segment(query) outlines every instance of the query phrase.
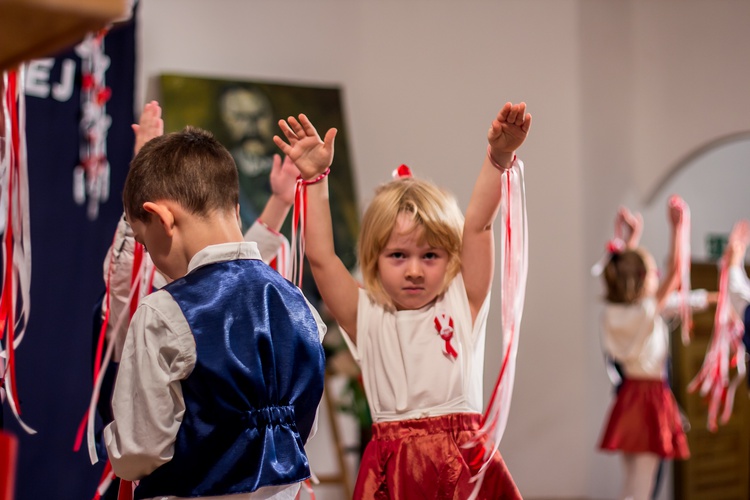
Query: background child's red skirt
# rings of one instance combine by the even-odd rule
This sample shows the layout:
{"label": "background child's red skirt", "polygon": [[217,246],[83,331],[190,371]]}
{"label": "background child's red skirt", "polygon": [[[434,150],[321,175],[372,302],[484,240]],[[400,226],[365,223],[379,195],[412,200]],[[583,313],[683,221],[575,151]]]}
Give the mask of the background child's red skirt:
{"label": "background child's red skirt", "polygon": [[665,382],[661,380],[625,380],[619,391],[600,445],[601,449],[622,451],[628,453],[637,453],[650,452],[665,458],[684,459],[689,458],[689,448],[683,429],[679,410],[673,394]]}
{"label": "background child's red skirt", "polygon": [[[410,500],[417,499],[462,500],[468,498],[475,485],[469,481],[482,464],[482,443],[470,449],[460,447],[471,440],[480,426],[481,414],[462,414],[392,422],[377,423],[373,425],[373,437],[364,452],[354,492],[354,499],[381,500]],[[495,453],[487,470],[478,498],[483,500],[512,499],[522,499],[500,454]]]}

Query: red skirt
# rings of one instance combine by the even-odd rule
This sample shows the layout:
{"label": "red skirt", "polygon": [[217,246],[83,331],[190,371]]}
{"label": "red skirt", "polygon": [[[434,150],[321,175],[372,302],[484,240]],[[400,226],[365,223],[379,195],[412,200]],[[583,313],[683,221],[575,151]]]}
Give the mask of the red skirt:
{"label": "red skirt", "polygon": [[625,380],[619,391],[601,442],[600,448],[604,450],[620,451],[628,453],[653,453],[664,458],[677,459],[686,459],[690,455],[687,441],[683,428],[679,410],[673,394],[665,382],[661,380]]}
{"label": "red skirt", "polygon": [[[393,422],[377,423],[373,425],[373,437],[366,447],[360,466],[353,498],[372,500],[407,500],[418,499],[461,500],[468,498],[475,484],[469,481],[481,466],[484,440],[475,447],[466,449],[461,446],[470,441],[480,426],[481,414],[461,414]],[[522,498],[500,454],[496,452],[486,472],[478,498],[482,500],[508,499],[513,500]]]}

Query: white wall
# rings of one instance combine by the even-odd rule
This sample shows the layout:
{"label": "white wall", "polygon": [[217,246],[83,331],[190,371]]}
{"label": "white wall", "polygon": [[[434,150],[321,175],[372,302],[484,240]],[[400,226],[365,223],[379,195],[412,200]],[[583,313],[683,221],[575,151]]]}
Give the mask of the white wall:
{"label": "white wall", "polygon": [[[611,232],[611,219],[618,204],[643,201],[678,160],[714,138],[748,128],[750,66],[744,60],[750,44],[747,29],[750,5],[743,1],[709,0],[606,2],[598,0],[473,1],[429,0],[143,0],[140,10],[140,78],[143,97],[154,97],[153,78],[163,72],[288,82],[341,85],[359,199],[364,206],[376,185],[386,180],[393,167],[406,162],[420,175],[452,189],[465,208],[484,151],[487,125],[503,102],[525,100],[535,119],[530,137],[520,154],[526,163],[531,259],[512,411],[501,450],[525,498],[615,498],[620,483],[616,459],[596,453],[595,447],[610,397],[596,338],[598,284],[587,274]],[[485,393],[489,391],[499,368],[500,344],[490,330],[487,343]],[[499,323],[499,305],[494,303],[489,324]],[[494,297],[500,297],[496,279]]]}

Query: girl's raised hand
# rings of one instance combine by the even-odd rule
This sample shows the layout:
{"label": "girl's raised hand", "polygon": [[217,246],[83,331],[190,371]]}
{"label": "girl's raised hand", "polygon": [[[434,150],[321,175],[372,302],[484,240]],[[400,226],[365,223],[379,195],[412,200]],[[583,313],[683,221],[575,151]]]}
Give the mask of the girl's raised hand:
{"label": "girl's raised hand", "polygon": [[625,226],[627,233],[624,237],[626,247],[632,249],[637,248],[643,228],[643,216],[638,212],[632,213],[627,207],[622,207],[618,210],[617,219],[617,223]]}
{"label": "girl's raised hand", "polygon": [[289,156],[285,156],[283,162],[278,154],[273,155],[273,162],[270,177],[271,192],[280,198],[286,204],[290,205],[294,204],[295,188],[297,177],[301,174]]}
{"label": "girl's raised hand", "polygon": [[681,223],[686,206],[684,200],[677,195],[672,195],[668,202],[668,211],[669,219],[672,225],[676,227],[677,225]]}
{"label": "girl's raised hand", "polygon": [[499,112],[497,116],[493,121],[488,132],[488,140],[494,156],[497,158],[503,153],[512,153],[520,147],[527,137],[531,124],[532,118],[530,114],[526,113],[526,104],[523,102],[519,104],[514,104],[507,102]]}
{"label": "girl's raised hand", "polygon": [[739,220],[734,226],[730,234],[729,239],[729,243],[738,243],[747,246],[750,242],[750,223],[746,220]]}
{"label": "girl's raised hand", "polygon": [[273,137],[274,142],[284,154],[288,156],[297,167],[305,180],[313,179],[324,172],[332,163],[334,151],[334,142],[337,131],[334,127],[327,131],[323,141],[320,137],[311,122],[304,114],[300,114],[298,120],[291,116],[286,120],[280,120],[279,125],[288,142],[286,142],[278,136]]}

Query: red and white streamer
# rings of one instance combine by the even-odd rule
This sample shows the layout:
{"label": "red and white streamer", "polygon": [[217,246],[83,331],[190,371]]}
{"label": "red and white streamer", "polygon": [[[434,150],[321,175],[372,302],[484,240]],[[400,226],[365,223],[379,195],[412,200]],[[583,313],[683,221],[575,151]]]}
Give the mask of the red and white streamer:
{"label": "red and white streamer", "polygon": [[276,270],[281,276],[290,281],[292,281],[292,273],[291,250],[290,244],[284,235],[271,229],[266,226],[268,230],[272,232],[278,238],[280,245],[279,249],[274,257],[269,262],[269,266]]}
{"label": "red and white streamer", "polygon": [[305,245],[305,234],[307,203],[307,186],[300,176],[296,183],[293,213],[291,249],[291,275],[289,279],[301,289],[303,280]]}
{"label": "red and white streamer", "polygon": [[[718,430],[718,421],[725,425],[731,416],[736,390],[745,377],[745,347],[742,341],[745,326],[731,306],[728,289],[729,261],[725,256],[721,262],[718,298],[712,336],[701,369],[688,386],[689,393],[700,391],[700,395],[708,399],[707,429],[713,433]],[[734,370],[734,376],[730,375]]]}
{"label": "red and white streamer", "polygon": [[0,228],[3,232],[2,251],[2,292],[0,296],[0,339],[2,343],[0,357],[5,358],[4,371],[0,376],[4,381],[6,395],[13,414],[23,429],[30,434],[37,433],[20,418],[21,412],[16,384],[15,353],[23,338],[28,324],[30,307],[31,249],[29,217],[27,157],[25,137],[25,101],[24,97],[25,69],[22,65],[19,69],[4,72],[2,76],[2,120],[0,152]]}
{"label": "red and white streamer", "polygon": [[[95,445],[95,413],[104,377],[119,339],[111,338],[104,354],[103,349],[109,325],[111,299],[111,273],[114,266],[110,263],[105,296],[107,310],[99,334],[94,370],[94,384],[87,412],[80,423],[73,450],[78,451],[82,443],[84,428],[86,429],[88,450],[90,459],[93,465],[99,461]],[[127,330],[122,328],[126,318],[128,322],[134,313],[141,298],[149,294],[152,289],[156,269],[151,259],[147,259],[143,245],[135,242],[130,292],[127,301],[129,305],[129,314],[120,314],[117,322],[112,329],[116,336]]]}
{"label": "red and white streamer", "polygon": [[669,201],[670,206],[679,208],[682,213],[681,220],[677,228],[677,235],[675,245],[677,264],[680,280],[678,291],[680,299],[680,304],[679,309],[681,321],[681,338],[684,345],[690,344],[690,332],[692,328],[692,309],[690,305],[691,277],[691,251],[690,232],[691,224],[689,207],[686,202],[677,195],[673,195]]}
{"label": "red and white streamer", "polygon": [[501,278],[502,338],[504,351],[500,371],[489,403],[482,420],[482,425],[476,437],[465,446],[470,447],[477,445],[483,436],[487,436],[487,443],[484,448],[483,464],[472,480],[477,482],[469,500],[475,500],[478,496],[485,473],[493,455],[498,450],[508,419],[514,382],[519,333],[524,304],[528,267],[528,230],[524,178],[524,164],[516,158],[511,168],[502,173],[502,203],[500,211],[500,238],[502,242],[499,263]]}

